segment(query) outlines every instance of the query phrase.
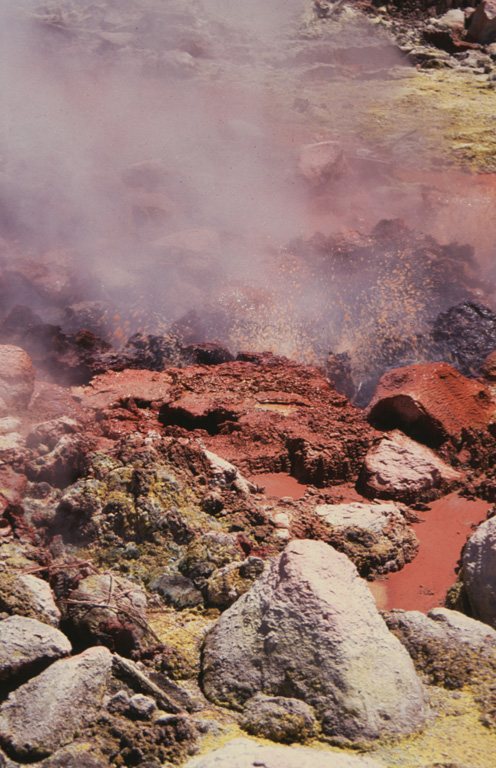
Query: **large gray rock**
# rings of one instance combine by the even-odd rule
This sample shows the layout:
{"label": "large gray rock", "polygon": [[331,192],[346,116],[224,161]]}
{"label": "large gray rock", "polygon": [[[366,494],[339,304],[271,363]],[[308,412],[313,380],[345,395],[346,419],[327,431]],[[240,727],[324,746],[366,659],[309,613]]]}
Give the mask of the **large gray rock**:
{"label": "large gray rock", "polygon": [[183,768],[252,768],[257,765],[266,768],[383,768],[382,764],[367,757],[360,757],[332,752],[325,752],[303,747],[265,746],[246,739],[239,738],[231,741],[227,745],[208,754],[190,760]]}
{"label": "large gray rock", "polygon": [[474,617],[496,628],[496,517],[492,517],[481,524],[466,544],[463,556],[462,577]]}
{"label": "large gray rock", "polygon": [[367,453],[359,481],[359,487],[366,496],[408,502],[421,499],[429,500],[453,488],[463,480],[463,474],[454,469],[441,459],[429,448],[416,442],[398,430],[394,430],[385,437]]}
{"label": "large gray rock", "polygon": [[0,708],[0,745],[16,759],[32,761],[46,757],[59,748],[71,742],[78,731],[93,719],[101,703],[111,672],[112,656],[108,649],[101,647],[93,647],[74,657],[57,661],[39,675],[12,692]]}
{"label": "large gray rock", "polygon": [[31,673],[64,656],[68,655],[72,649],[71,644],[65,635],[55,628],[31,618],[20,616],[12,616],[0,621],[0,680],[6,680],[15,676],[20,673]]}
{"label": "large gray rock", "polygon": [[282,554],[274,560],[254,586],[224,613],[206,638],[203,661],[203,682],[206,695],[217,704],[239,708],[256,693],[302,699],[314,708],[324,732],[331,737],[364,741],[387,735],[409,733],[423,722],[426,712],[424,692],[409,656],[378,614],[371,594],[348,558],[322,542],[314,541],[295,541],[288,545]]}

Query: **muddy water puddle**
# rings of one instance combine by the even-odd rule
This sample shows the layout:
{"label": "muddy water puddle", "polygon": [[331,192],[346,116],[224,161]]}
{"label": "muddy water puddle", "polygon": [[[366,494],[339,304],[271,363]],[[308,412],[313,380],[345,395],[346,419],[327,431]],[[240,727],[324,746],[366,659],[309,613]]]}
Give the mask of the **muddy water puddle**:
{"label": "muddy water puddle", "polygon": [[485,519],[491,504],[481,500],[468,500],[454,493],[430,504],[430,510],[420,513],[425,520],[413,525],[420,542],[419,552],[416,558],[400,571],[391,574],[383,579],[369,584],[379,609],[384,610],[396,609],[428,611],[443,604],[447,590],[456,580],[455,570],[463,545],[477,523]]}
{"label": "muddy water puddle", "polygon": [[274,496],[280,498],[288,497],[294,499],[300,499],[306,494],[307,486],[300,483],[293,477],[285,473],[264,473],[253,476],[252,480],[260,486],[265,488],[265,495]]}

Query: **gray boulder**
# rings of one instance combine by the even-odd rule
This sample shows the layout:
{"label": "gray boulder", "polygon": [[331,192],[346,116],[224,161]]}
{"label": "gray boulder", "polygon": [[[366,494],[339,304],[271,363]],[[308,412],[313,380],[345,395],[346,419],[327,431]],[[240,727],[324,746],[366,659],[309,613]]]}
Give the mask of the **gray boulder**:
{"label": "gray boulder", "polygon": [[231,741],[224,746],[208,754],[193,759],[186,763],[182,768],[252,768],[257,765],[266,768],[384,768],[383,765],[372,759],[333,752],[325,752],[303,747],[273,746],[264,746],[248,739],[239,738]]}
{"label": "gray boulder", "polygon": [[31,597],[32,604],[41,619],[46,623],[57,627],[61,617],[61,613],[55,602],[53,591],[47,582],[30,574],[21,574],[19,578],[20,583],[24,586],[27,592]]}
{"label": "gray boulder", "polygon": [[476,675],[479,683],[486,677],[492,681],[496,665],[496,631],[484,624],[455,611],[444,608],[435,608],[426,615],[418,611],[395,610],[382,614],[389,628],[409,651],[418,671],[426,675],[431,683],[453,689],[460,688],[474,682]]}
{"label": "gray boulder", "polygon": [[366,504],[359,502],[339,504],[320,504],[315,507],[316,514],[329,528],[330,533],[326,541],[349,557],[356,566],[362,576],[382,574],[401,569],[408,562],[414,559],[418,552],[419,543],[416,534],[409,524],[405,516],[409,511],[393,502],[373,502]]}
{"label": "gray boulder", "polygon": [[46,757],[59,748],[70,743],[78,731],[93,719],[100,706],[111,673],[112,656],[108,649],[101,647],[93,647],[74,657],[57,661],[42,673],[11,693],[0,708],[0,745],[16,759],[34,761]]}
{"label": "gray boulder", "polygon": [[7,680],[21,673],[34,673],[50,663],[70,653],[72,649],[71,643],[63,633],[56,629],[31,618],[19,616],[12,616],[0,621],[0,680]]}
{"label": "gray boulder", "polygon": [[147,599],[144,590],[135,582],[113,574],[96,574],[83,579],[76,590],[71,592],[67,613],[71,631],[78,635],[79,640],[90,645],[98,643],[108,646],[125,655],[129,655],[134,648],[156,641],[148,625],[146,617]]}
{"label": "gray boulder", "polygon": [[454,469],[441,459],[429,448],[416,442],[397,429],[386,435],[382,440],[367,453],[359,480],[359,487],[366,496],[373,498],[392,499],[405,502],[418,501],[419,499],[430,500],[450,490],[463,480],[463,474]]}
{"label": "gray boulder", "polygon": [[496,628],[496,516],[482,523],[468,541],[464,549],[462,565],[462,578],[474,617]]}
{"label": "gray boulder", "polygon": [[301,540],[290,543],[281,555],[273,561],[258,581],[224,613],[206,638],[203,659],[203,682],[206,696],[218,704],[240,709],[256,693],[301,699],[314,708],[325,734],[338,739],[365,741],[384,735],[398,735],[410,732],[422,724],[426,715],[424,692],[410,658],[399,642],[389,631],[377,611],[370,592],[347,557],[322,542]]}

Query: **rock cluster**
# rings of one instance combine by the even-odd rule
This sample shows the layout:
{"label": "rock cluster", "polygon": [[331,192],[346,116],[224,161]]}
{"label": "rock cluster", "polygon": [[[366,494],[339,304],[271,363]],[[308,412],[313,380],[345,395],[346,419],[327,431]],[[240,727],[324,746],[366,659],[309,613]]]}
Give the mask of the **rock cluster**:
{"label": "rock cluster", "polygon": [[357,741],[410,732],[423,723],[426,713],[424,694],[409,657],[394,640],[377,613],[372,597],[347,558],[321,542],[300,541],[290,544],[248,592],[226,611],[207,637],[203,659],[203,684],[206,695],[217,703],[239,708],[258,693],[302,699],[314,709],[324,732],[329,736]]}

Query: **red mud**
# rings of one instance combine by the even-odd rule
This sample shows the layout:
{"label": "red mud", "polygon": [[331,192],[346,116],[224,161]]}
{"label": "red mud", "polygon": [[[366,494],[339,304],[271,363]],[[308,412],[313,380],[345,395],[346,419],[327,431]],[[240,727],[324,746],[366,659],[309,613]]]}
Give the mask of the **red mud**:
{"label": "red mud", "polygon": [[266,473],[254,475],[251,479],[252,481],[265,488],[265,495],[274,496],[280,498],[289,497],[296,500],[302,498],[306,494],[307,486],[300,483],[293,477],[285,473]]}
{"label": "red mud", "polygon": [[443,604],[447,589],[456,581],[455,569],[463,545],[472,532],[474,525],[485,519],[490,506],[487,502],[480,500],[471,501],[452,493],[430,505],[430,510],[422,514],[426,521],[413,525],[420,542],[419,552],[416,558],[401,570],[369,585],[380,610],[398,609],[428,611]]}

